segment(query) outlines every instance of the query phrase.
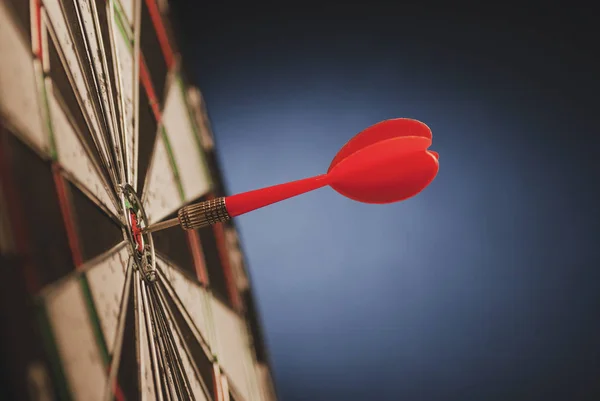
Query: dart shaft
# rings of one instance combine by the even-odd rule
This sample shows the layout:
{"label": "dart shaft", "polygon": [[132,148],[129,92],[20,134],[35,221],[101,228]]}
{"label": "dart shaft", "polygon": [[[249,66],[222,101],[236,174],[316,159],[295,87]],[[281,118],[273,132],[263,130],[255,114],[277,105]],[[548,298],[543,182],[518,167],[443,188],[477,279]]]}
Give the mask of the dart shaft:
{"label": "dart shaft", "polygon": [[181,224],[180,223],[178,218],[174,218],[165,221],[153,224],[149,226],[143,230],[143,233],[149,233],[162,230],[168,228]]}
{"label": "dart shaft", "polygon": [[231,218],[227,211],[225,203],[225,198],[221,197],[185,206],[178,211],[178,217],[161,222],[153,224],[142,231],[145,233],[155,232],[178,225],[187,230],[200,228],[215,224],[215,223],[227,221]]}
{"label": "dart shaft", "polygon": [[227,210],[230,216],[234,217],[295,196],[323,187],[329,184],[327,174],[321,175],[272,186],[226,197],[227,206]]}

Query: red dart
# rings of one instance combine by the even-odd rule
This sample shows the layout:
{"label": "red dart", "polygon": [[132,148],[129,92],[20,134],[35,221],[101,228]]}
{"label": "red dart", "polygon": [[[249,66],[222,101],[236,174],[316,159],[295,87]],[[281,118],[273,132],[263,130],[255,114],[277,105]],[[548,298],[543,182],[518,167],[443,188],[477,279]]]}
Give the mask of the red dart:
{"label": "red dart", "polygon": [[417,120],[399,118],[380,122],[362,131],[343,146],[333,159],[326,174],[230,196],[225,198],[226,208],[230,216],[234,217],[279,201],[328,185],[341,194],[356,201],[382,204],[404,200],[421,192],[435,177],[439,168],[437,153],[426,151],[432,141],[431,129]]}
{"label": "red dart", "polygon": [[428,126],[421,122],[411,119],[400,118],[380,122],[364,130],[355,136],[343,146],[333,159],[326,174],[229,196],[184,207],[179,211],[178,218],[151,226],[145,231],[154,231],[180,223],[184,229],[196,228],[222,221],[307,192],[329,185],[337,192],[351,199],[365,203],[382,204],[405,200],[418,194],[435,178],[439,169],[438,153],[428,150],[432,140],[432,133]]}

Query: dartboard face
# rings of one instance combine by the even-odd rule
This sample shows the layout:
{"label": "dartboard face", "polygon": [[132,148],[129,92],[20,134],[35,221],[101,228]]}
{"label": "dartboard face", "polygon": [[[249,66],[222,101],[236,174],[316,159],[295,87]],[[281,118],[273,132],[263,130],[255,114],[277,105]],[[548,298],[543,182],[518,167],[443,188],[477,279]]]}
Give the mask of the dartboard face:
{"label": "dartboard face", "polygon": [[12,280],[3,289],[3,307],[15,316],[10,328],[5,329],[11,339],[14,384],[20,399],[127,400],[274,400],[266,354],[235,229],[230,223],[188,232],[178,227],[146,235],[142,228],[172,217],[185,204],[224,195],[209,125],[200,91],[188,85],[171,31],[166,0],[1,0],[0,5],[0,253]]}

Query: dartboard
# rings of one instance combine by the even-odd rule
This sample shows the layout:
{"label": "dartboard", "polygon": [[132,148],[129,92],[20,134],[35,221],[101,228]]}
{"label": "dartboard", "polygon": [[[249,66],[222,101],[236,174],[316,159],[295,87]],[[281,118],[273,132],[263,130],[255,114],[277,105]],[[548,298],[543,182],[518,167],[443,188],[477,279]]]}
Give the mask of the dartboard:
{"label": "dartboard", "polygon": [[201,92],[189,84],[174,38],[167,0],[0,0],[0,252],[2,256],[3,357],[10,370],[10,382],[19,399],[126,400],[275,400],[267,355],[243,257],[234,225],[228,222],[196,230],[171,229],[149,234],[141,228],[174,217],[178,209],[187,204],[225,195],[219,171],[212,133]]}

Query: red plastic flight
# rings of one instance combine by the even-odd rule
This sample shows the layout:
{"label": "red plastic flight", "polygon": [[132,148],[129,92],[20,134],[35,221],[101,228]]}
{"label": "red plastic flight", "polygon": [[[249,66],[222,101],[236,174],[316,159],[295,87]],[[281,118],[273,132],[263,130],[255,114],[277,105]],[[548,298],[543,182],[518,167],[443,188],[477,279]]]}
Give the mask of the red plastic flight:
{"label": "red plastic flight", "polygon": [[428,126],[418,120],[400,118],[380,122],[362,131],[345,144],[333,159],[326,174],[238,194],[224,198],[228,213],[232,217],[329,185],[337,192],[351,199],[365,203],[382,204],[401,201],[416,195],[432,182],[439,170],[438,153],[427,150],[432,142],[432,133]]}

